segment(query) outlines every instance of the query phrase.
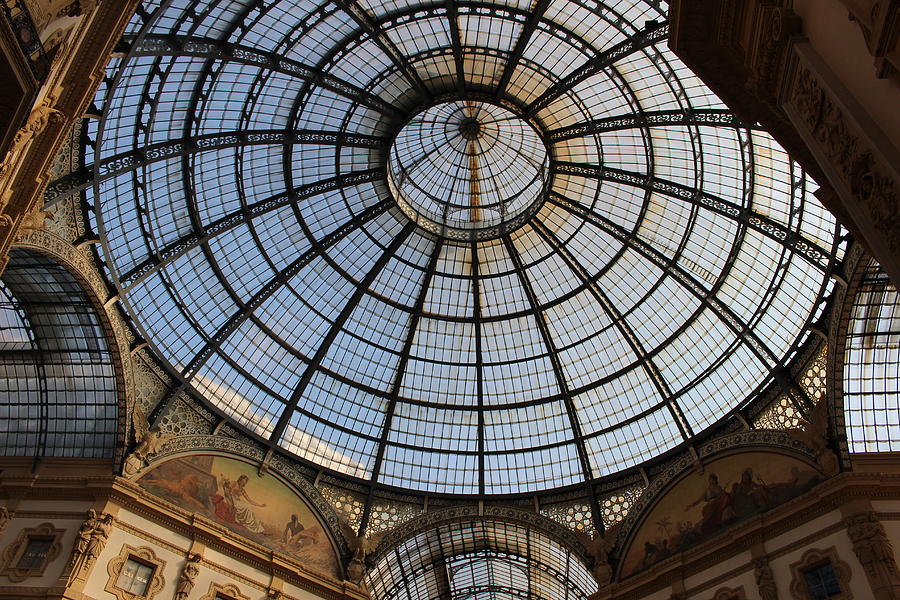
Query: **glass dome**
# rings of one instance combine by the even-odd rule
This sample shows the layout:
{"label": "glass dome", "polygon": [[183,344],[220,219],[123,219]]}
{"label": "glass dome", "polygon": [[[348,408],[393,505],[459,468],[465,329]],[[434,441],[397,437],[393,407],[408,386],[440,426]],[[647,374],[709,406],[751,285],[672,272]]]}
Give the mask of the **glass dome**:
{"label": "glass dome", "polygon": [[332,473],[382,486],[435,494],[516,494],[576,485],[631,468],[694,439],[752,400],[785,369],[823,309],[829,270],[838,256],[837,224],[813,196],[815,186],[767,133],[736,118],[667,48],[666,3],[650,0],[373,2],[293,0],[158,0],[142,4],[111,63],[95,103],[102,118],[91,125],[94,182],[86,197],[109,276],[139,331],[186,386],[260,440]]}

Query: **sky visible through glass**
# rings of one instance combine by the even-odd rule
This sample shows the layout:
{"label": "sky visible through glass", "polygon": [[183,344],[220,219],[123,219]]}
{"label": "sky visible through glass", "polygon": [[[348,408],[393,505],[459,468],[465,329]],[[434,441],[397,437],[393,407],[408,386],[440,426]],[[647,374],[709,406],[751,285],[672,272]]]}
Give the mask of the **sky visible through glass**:
{"label": "sky visible through glass", "polygon": [[[666,47],[665,4],[650,1],[441,3],[157,1],[143,3],[95,101],[104,118],[91,124],[94,183],[88,195],[92,225],[102,235],[104,260],[126,308],[151,346],[199,395],[257,436],[332,472],[430,494],[506,494],[557,488],[619,472],[685,443],[752,399],[792,357],[823,309],[830,266],[841,257],[835,221],[813,196],[816,186],[765,132],[736,118]],[[413,223],[388,185],[387,156],[402,126],[421,113],[451,123],[451,104],[481,104],[513,129],[495,132],[499,151],[480,150],[474,168],[467,134],[457,123],[441,152],[432,131],[399,160],[440,161],[456,151],[459,174],[417,188],[471,218],[476,187],[486,206],[511,197],[511,209],[484,210],[479,218],[503,224],[480,235],[453,236],[433,224],[451,213]]]}

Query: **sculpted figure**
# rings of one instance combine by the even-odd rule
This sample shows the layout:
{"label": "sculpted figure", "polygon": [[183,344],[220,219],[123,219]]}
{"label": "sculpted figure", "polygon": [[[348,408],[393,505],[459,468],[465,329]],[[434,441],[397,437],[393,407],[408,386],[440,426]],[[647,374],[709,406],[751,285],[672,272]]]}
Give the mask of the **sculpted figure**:
{"label": "sculpted figure", "polygon": [[341,532],[353,554],[350,563],[347,568],[347,572],[348,578],[352,583],[359,584],[366,573],[365,558],[376,549],[381,540],[389,531],[384,531],[373,534],[369,536],[362,535],[358,535],[350,524],[342,520],[340,524],[341,526]]}
{"label": "sculpted figure", "polygon": [[101,552],[112,529],[112,515],[107,514],[100,518],[94,509],[90,509],[87,514],[87,518],[79,530],[73,550],[71,565],[70,580],[74,579],[88,569]]}
{"label": "sculpted figure", "polygon": [[816,453],[816,461],[819,468],[826,476],[835,476],[840,470],[839,463],[835,454],[828,446],[828,429],[829,419],[827,402],[821,400],[811,412],[809,420],[799,419],[802,429],[789,430],[789,434],[795,439],[801,442]]}
{"label": "sculpted figure", "polygon": [[593,559],[592,574],[601,589],[612,581],[613,569],[609,562],[609,554],[613,549],[615,540],[618,534],[618,526],[608,530],[603,534],[596,531],[592,537],[584,533],[580,534],[583,544]]}
{"label": "sculpted figure", "polygon": [[758,590],[761,600],[778,600],[777,590],[775,586],[774,575],[766,558],[754,559],[755,572],[755,578]]}
{"label": "sculpted figure", "polygon": [[132,453],[125,459],[123,467],[123,475],[127,477],[133,476],[148,463],[150,457],[158,453],[166,442],[174,436],[161,431],[159,427],[150,428],[147,421],[139,407],[135,406],[132,417],[133,433],[136,445]]}
{"label": "sculpted figure", "polygon": [[874,588],[879,591],[883,590],[889,591],[892,598],[900,593],[900,573],[897,566],[892,545],[881,522],[872,513],[864,513],[853,517],[848,520],[847,532],[853,544],[854,552],[865,570]]}
{"label": "sculpted figure", "polygon": [[182,570],[180,577],[176,586],[175,600],[186,600],[194,586],[195,580],[199,573],[198,564],[202,558],[197,554],[193,554],[188,557],[187,561]]}

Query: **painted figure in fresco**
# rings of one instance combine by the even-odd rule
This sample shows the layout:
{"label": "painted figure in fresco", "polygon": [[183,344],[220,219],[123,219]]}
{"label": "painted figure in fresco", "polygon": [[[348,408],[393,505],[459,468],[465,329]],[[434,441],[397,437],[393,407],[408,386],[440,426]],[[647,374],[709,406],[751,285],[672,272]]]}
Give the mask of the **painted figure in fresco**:
{"label": "painted figure in fresco", "polygon": [[300,523],[296,514],[292,514],[291,519],[286,525],[282,537],[282,542],[288,545],[298,545],[302,542],[304,526]]}
{"label": "painted figure in fresco", "polygon": [[771,500],[768,487],[758,476],[754,476],[753,469],[749,467],[743,470],[740,481],[733,484],[731,492],[733,510],[736,517],[741,518],[752,515],[759,511],[767,509],[771,504]]}
{"label": "painted figure in fresco", "polygon": [[731,494],[725,491],[720,485],[716,474],[711,473],[708,478],[708,485],[699,498],[684,508],[685,512],[702,502],[704,503],[701,511],[702,519],[697,528],[702,536],[715,530],[723,522],[729,520],[733,517],[731,507]]}
{"label": "painted figure in fresco", "polygon": [[247,493],[245,487],[249,479],[246,475],[241,475],[233,482],[223,475],[220,475],[221,486],[223,495],[216,494],[211,499],[215,505],[215,515],[224,521],[242,526],[254,533],[261,534],[265,533],[265,528],[254,512],[253,507],[266,507],[265,503],[258,503],[251,499]]}

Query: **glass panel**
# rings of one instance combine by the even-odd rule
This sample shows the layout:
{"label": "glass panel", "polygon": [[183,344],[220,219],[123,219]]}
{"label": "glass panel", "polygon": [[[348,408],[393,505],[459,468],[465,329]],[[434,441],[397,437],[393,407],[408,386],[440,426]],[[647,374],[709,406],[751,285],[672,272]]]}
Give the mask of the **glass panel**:
{"label": "glass panel", "polygon": [[144,596],[149,587],[150,581],[156,568],[132,558],[128,558],[123,566],[116,584],[116,586],[128,592],[140,596]]}
{"label": "glass panel", "polygon": [[341,3],[282,0],[247,4],[196,0],[187,11],[180,1],[131,23],[125,36],[129,53],[109,63],[107,82],[94,100],[103,113],[85,153],[97,182],[88,192],[90,228],[104,233],[101,246],[109,276],[139,331],[198,395],[258,436],[333,473],[417,491],[465,494],[540,491],[616,473],[685,443],[752,399],[801,345],[828,289],[826,273],[840,253],[835,222],[814,198],[815,185],[767,133],[739,121],[668,49],[665,3],[644,0],[459,3],[361,2],[354,12]]}
{"label": "glass panel", "polygon": [[16,569],[30,570],[39,569],[43,565],[54,539],[42,538],[29,538],[27,542],[26,548],[16,565]]}

